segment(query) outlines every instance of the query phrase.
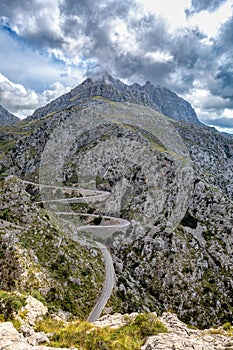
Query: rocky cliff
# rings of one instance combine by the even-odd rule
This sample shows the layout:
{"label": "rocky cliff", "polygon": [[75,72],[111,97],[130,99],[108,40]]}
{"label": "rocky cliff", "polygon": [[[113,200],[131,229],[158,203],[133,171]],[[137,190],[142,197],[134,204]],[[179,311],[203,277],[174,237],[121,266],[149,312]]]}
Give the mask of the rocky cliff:
{"label": "rocky cliff", "polygon": [[186,101],[178,96],[173,92],[163,87],[155,86],[149,82],[148,82],[141,88],[158,107],[160,112],[165,115],[175,120],[187,122],[193,124],[199,125],[201,124],[198,119],[194,109],[192,108],[191,104]]}
{"label": "rocky cliff", "polygon": [[5,126],[12,125],[18,122],[20,119],[15,116],[9,112],[2,106],[0,104],[0,126]]}

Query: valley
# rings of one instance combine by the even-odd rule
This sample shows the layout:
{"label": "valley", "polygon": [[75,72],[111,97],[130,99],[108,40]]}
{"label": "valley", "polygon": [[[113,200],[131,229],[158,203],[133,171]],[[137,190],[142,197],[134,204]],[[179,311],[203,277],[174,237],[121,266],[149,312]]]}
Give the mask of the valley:
{"label": "valley", "polygon": [[222,134],[200,123],[191,105],[170,91],[153,85],[148,82],[144,85],[134,84],[129,86],[107,74],[95,79],[89,78],[68,93],[37,110],[29,117],[13,125],[1,127],[0,142],[1,147],[0,168],[1,225],[0,258],[2,269],[0,273],[0,288],[6,292],[39,295],[48,307],[48,314],[63,314],[65,320],[79,319],[94,322],[100,315],[141,313],[146,314],[155,312],[160,318],[163,312],[176,314],[181,321],[198,328],[219,327],[226,323],[232,323],[233,307],[232,283],[233,279],[233,139]]}

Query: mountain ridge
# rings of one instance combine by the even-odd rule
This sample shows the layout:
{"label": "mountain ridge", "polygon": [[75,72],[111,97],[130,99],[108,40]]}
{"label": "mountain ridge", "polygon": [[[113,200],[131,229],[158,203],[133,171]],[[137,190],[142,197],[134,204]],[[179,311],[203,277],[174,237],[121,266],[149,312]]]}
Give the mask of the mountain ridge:
{"label": "mountain ridge", "polygon": [[101,96],[117,102],[128,102],[146,106],[158,111],[166,116],[179,121],[188,122],[197,125],[202,125],[190,103],[180,97],[168,89],[159,86],[155,86],[149,82],[142,86],[137,83],[130,85],[125,84],[121,80],[113,78],[110,74],[105,72],[104,74],[95,74],[85,80],[79,85],[74,88],[69,92],[48,103],[46,106],[38,108],[32,115],[28,117],[30,120],[40,118],[54,112],[65,108],[83,104],[88,97]]}
{"label": "mountain ridge", "polygon": [[0,126],[7,126],[12,125],[16,123],[21,120],[19,118],[12,114],[6,109],[1,105],[0,106]]}

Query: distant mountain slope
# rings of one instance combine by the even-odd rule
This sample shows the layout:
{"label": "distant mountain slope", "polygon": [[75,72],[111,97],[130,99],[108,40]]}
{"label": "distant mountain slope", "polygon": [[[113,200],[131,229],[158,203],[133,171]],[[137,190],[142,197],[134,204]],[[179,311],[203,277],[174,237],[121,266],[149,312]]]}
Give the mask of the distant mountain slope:
{"label": "distant mountain slope", "polygon": [[0,104],[0,126],[5,126],[12,125],[18,122],[20,119],[9,112],[3,107]]}
{"label": "distant mountain slope", "polygon": [[106,73],[102,75],[97,75],[87,79],[68,93],[65,94],[43,107],[37,109],[29,119],[36,119],[71,106],[85,104],[86,99],[95,96],[101,96],[114,101],[121,102],[129,102],[150,107],[175,120],[188,122],[194,124],[201,124],[198,119],[196,114],[190,103],[181,98],[169,90],[158,86],[157,87],[148,82],[143,86],[136,83],[130,86],[125,84],[119,80],[113,78],[110,74]]}
{"label": "distant mountain slope", "polygon": [[155,86],[149,82],[148,82],[143,86],[143,90],[148,94],[150,98],[158,107],[160,112],[169,117],[176,120],[188,122],[196,125],[201,124],[198,119],[196,114],[190,103],[185,100],[181,98],[173,92],[163,87]]}

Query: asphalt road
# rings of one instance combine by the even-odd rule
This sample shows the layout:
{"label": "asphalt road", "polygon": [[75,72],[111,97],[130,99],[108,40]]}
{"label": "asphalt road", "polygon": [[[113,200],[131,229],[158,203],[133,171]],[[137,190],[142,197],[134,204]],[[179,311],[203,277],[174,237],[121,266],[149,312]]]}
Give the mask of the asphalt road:
{"label": "asphalt road", "polygon": [[96,304],[92,310],[87,320],[89,322],[93,322],[97,320],[100,316],[111,295],[113,289],[115,285],[115,272],[111,255],[106,246],[99,242],[96,242],[97,247],[102,251],[103,257],[105,261],[106,275],[105,284],[102,291],[100,296]]}
{"label": "asphalt road", "polygon": [[[115,272],[113,263],[111,255],[109,251],[105,245],[95,240],[95,245],[101,250],[103,257],[105,261],[105,284],[101,293],[98,299],[87,320],[90,322],[96,321],[100,316],[111,295],[113,289],[115,285]],[[96,226],[90,225],[77,226],[77,230],[87,230],[97,237],[105,238],[109,237],[113,233],[119,231],[125,231],[129,227],[130,223],[129,221],[119,218],[107,216],[103,216],[103,218],[115,220],[116,224],[107,226],[101,225]],[[30,181],[26,181],[22,180],[25,184],[29,184],[41,187],[41,188],[68,189],[82,193],[83,197],[71,198],[72,201],[75,200],[86,202],[90,201],[96,201],[105,200],[109,197],[110,193],[106,191],[91,190],[87,190],[79,188],[67,187],[55,186],[43,184],[34,183]],[[82,215],[96,217],[100,215],[78,213],[70,212],[59,212],[56,214],[69,215]],[[67,199],[52,199],[51,202],[62,202],[67,201]],[[46,203],[50,201],[46,199]]]}

